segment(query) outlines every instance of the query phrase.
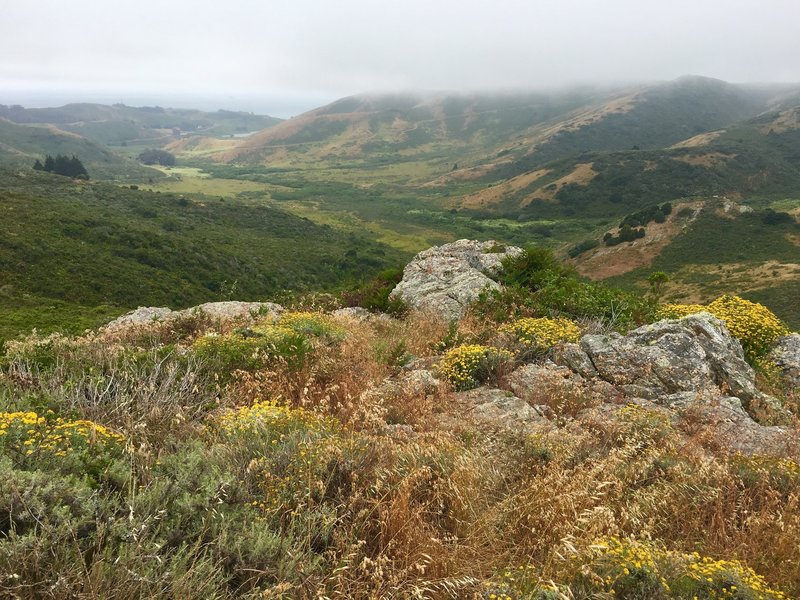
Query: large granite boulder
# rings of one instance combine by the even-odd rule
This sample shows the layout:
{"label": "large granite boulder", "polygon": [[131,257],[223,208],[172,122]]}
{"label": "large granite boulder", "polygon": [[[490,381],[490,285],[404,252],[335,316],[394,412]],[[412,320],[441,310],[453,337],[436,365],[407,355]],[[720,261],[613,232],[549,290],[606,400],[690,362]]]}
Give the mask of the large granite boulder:
{"label": "large granite boulder", "polygon": [[578,344],[569,344],[556,356],[556,361],[587,377],[596,377],[613,384],[625,392],[625,396],[649,399],[655,399],[680,392],[715,390],[741,399],[747,409],[754,400],[769,404],[771,400],[755,387],[753,369],[746,363],[740,343],[732,337],[722,321],[708,313],[703,312],[675,320],[665,320],[633,330],[624,336],[614,333],[607,335],[585,335]]}
{"label": "large granite boulder", "polygon": [[779,339],[770,353],[769,358],[778,366],[785,381],[792,391],[800,390],[800,334],[794,333]]}
{"label": "large granite boulder", "polygon": [[399,298],[413,308],[430,311],[450,320],[458,319],[469,304],[475,301],[481,292],[487,289],[499,289],[500,285],[489,277],[499,274],[502,269],[502,261],[506,258],[520,255],[523,251],[519,248],[508,246],[504,247],[493,241],[482,242],[466,240],[459,241],[431,248],[420,253],[405,267],[402,279],[389,296]]}

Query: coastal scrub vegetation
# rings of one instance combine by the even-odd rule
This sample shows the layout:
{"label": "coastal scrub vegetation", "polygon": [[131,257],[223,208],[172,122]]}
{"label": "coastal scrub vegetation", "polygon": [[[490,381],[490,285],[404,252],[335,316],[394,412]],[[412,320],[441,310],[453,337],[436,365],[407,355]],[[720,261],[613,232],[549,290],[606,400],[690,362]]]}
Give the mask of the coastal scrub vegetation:
{"label": "coastal scrub vegetation", "polygon": [[[550,430],[487,427],[464,412],[459,391],[489,380],[499,385],[512,366],[538,358],[584,331],[627,327],[670,310],[598,285],[582,283],[545,253],[529,251],[510,274],[521,284],[500,298],[486,299],[454,325],[412,310],[401,317],[337,317],[298,303],[284,313],[228,323],[193,316],[79,336],[37,335],[6,343],[0,371],[0,593],[12,597],[73,598],[467,598],[482,599],[696,598],[781,599],[800,595],[800,466],[795,455],[744,456],[707,444],[700,432],[682,430],[662,412],[634,405],[613,405],[580,427],[565,407]],[[442,382],[424,389],[403,376],[414,362],[437,365]],[[730,298],[719,302],[733,314],[761,315],[760,310]],[[495,321],[476,316],[503,305],[519,307]],[[561,287],[586,295],[565,304]],[[563,403],[556,397],[541,401],[559,412]],[[746,342],[748,331],[729,327]],[[605,298],[618,305],[597,310]],[[380,387],[392,376],[391,390]]]}

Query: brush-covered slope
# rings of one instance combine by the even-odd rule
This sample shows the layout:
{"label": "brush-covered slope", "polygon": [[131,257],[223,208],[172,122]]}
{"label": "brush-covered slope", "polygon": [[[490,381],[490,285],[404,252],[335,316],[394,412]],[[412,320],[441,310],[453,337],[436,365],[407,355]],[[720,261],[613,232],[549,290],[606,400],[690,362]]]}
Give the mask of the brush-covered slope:
{"label": "brush-covered slope", "polygon": [[765,110],[785,88],[739,86],[708,78],[686,77],[672,82],[612,90],[584,88],[558,93],[525,93],[452,95],[366,95],[349,97],[299,116],[245,140],[233,151],[219,157],[237,162],[274,164],[315,160],[368,161],[388,156],[395,160],[432,161],[461,172],[461,178],[481,177],[489,181],[514,176],[554,160],[589,152],[626,150],[635,146],[644,149],[662,148],[693,136],[753,117]]}
{"label": "brush-covered slope", "polygon": [[605,279],[613,284],[637,287],[643,291],[648,288],[647,279],[652,272],[661,271],[668,277],[661,290],[665,299],[676,302],[697,303],[707,302],[724,293],[737,293],[748,299],[768,304],[791,327],[800,327],[800,224],[796,218],[800,213],[800,200],[783,210],[760,207],[758,202],[737,203],[730,200],[717,199],[702,201],[695,200],[677,204],[664,223],[648,223],[645,236],[631,242],[608,246],[596,239],[598,246],[577,256],[574,261],[580,273],[595,279]]}
{"label": "brush-covered slope", "polygon": [[[166,305],[178,307],[223,299],[234,293],[240,298],[255,300],[288,289],[316,289],[333,287],[400,261],[398,254],[364,237],[339,232],[261,204],[246,204],[199,197],[184,197],[133,190],[100,183],[74,182],[67,178],[34,172],[18,174],[0,170],[0,204],[4,213],[0,225],[0,335],[8,335],[40,325],[29,310],[41,312],[57,300],[88,308],[103,304],[127,309],[142,305]],[[72,329],[71,324],[55,320],[50,325]]]}
{"label": "brush-covered slope", "polygon": [[128,158],[115,154],[103,146],[74,133],[62,130],[52,125],[37,126],[19,125],[0,117],[0,166],[32,167],[36,159],[43,161],[45,155],[76,155],[87,169],[92,179],[107,179],[140,181],[161,177],[161,172],[148,168]]}
{"label": "brush-covered slope", "polygon": [[[414,311],[398,318],[355,311],[320,312],[307,305],[226,319],[197,312],[75,336],[29,336],[0,349],[0,590],[8,597],[191,598],[548,600],[565,599],[683,600],[689,599],[784,600],[800,596],[800,462],[797,394],[780,384],[800,371],[800,357],[789,350],[760,376],[752,368],[787,330],[766,308],[725,297],[702,313],[664,321],[654,311],[681,310],[578,281],[549,255],[529,249],[495,276],[518,284],[485,298],[469,317],[452,322]],[[632,303],[640,306],[636,323],[618,319],[622,311],[633,318]],[[439,265],[460,272],[469,263]]]}
{"label": "brush-covered slope", "polygon": [[26,108],[17,105],[11,106],[0,105],[0,117],[22,124],[53,124],[64,130],[73,132],[103,144],[168,142],[176,135],[199,135],[215,137],[248,133],[266,128],[281,122],[278,118],[243,112],[222,110],[208,112],[192,109],[164,108],[158,106],[150,107],[132,107],[122,104],[108,105],[85,103],[77,103],[55,108]]}
{"label": "brush-covered slope", "polygon": [[365,95],[349,97],[291,119],[274,128],[252,136],[241,143],[237,149],[224,157],[241,163],[254,163],[284,161],[303,155],[306,159],[369,160],[389,154],[400,160],[442,158],[446,161],[457,159],[459,154],[480,156],[481,152],[503,144],[531,126],[551,120],[596,100],[600,94],[594,90],[580,90],[562,94],[421,94]]}

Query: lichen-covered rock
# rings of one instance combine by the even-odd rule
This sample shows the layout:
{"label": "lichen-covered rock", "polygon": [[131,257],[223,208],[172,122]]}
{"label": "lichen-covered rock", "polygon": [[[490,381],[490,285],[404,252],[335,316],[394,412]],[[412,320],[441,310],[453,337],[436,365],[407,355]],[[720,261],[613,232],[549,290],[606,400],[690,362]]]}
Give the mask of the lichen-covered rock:
{"label": "lichen-covered rock", "polygon": [[175,311],[165,307],[138,307],[138,308],[117,318],[106,325],[103,329],[112,330],[133,326],[147,324],[155,322],[167,320],[171,318]]}
{"label": "lichen-covered rock", "polygon": [[794,333],[779,339],[771,351],[769,357],[779,368],[784,379],[789,387],[796,391],[800,388],[800,334]]}
{"label": "lichen-covered rock", "polygon": [[620,421],[622,412],[631,404],[661,415],[670,422],[677,432],[719,452],[734,454],[782,456],[792,452],[796,445],[796,436],[786,427],[761,425],[752,419],[744,409],[740,399],[713,392],[681,392],[651,400],[630,397],[625,403],[597,405],[578,414],[577,423],[592,430],[597,422]]}
{"label": "lichen-covered rock", "polygon": [[353,320],[356,321],[367,321],[372,315],[369,310],[361,307],[346,307],[335,310],[331,313],[334,317]]}
{"label": "lichen-covered rock", "polygon": [[501,426],[515,428],[522,425],[530,425],[534,423],[545,423],[549,420],[546,417],[547,407],[533,406],[509,392],[495,388],[479,387],[474,389],[456,394],[457,401],[463,405],[466,413],[478,421],[487,422]]}
{"label": "lichen-covered rock", "polygon": [[280,305],[269,302],[254,302],[226,301],[205,303],[198,306],[176,311],[163,307],[140,307],[108,323],[103,329],[107,331],[119,330],[126,327],[144,325],[156,322],[162,322],[199,315],[205,315],[213,319],[222,321],[237,318],[250,317],[255,315],[262,316],[269,315],[275,317],[285,310]]}
{"label": "lichen-covered rock", "polygon": [[528,402],[535,405],[550,404],[566,406],[580,406],[612,401],[621,394],[612,384],[597,378],[588,378],[565,367],[548,362],[543,365],[535,364],[527,364],[520,367],[506,377],[504,383],[515,395]]}
{"label": "lichen-covered rock", "polygon": [[255,316],[278,316],[284,311],[283,307],[275,303],[267,302],[257,302],[226,301],[222,302],[216,302],[206,303],[177,312],[179,317],[188,316],[199,313],[203,313],[213,319],[226,320],[237,318]]}
{"label": "lichen-covered rock", "polygon": [[624,336],[615,333],[610,335],[585,335],[577,345],[571,345],[555,359],[583,376],[596,373],[598,377],[621,388],[627,396],[654,399],[676,393],[714,389],[741,399],[747,407],[753,399],[768,403],[768,398],[755,388],[753,369],[745,362],[741,345],[730,335],[723,322],[708,313],[703,312],[675,320],[665,320],[633,330]]}
{"label": "lichen-covered rock", "polygon": [[432,312],[450,320],[458,319],[470,303],[474,302],[483,290],[500,288],[499,284],[489,277],[500,273],[503,259],[521,254],[522,250],[516,247],[504,247],[492,241],[483,242],[467,240],[460,240],[449,244],[431,248],[420,253],[405,267],[402,280],[391,293],[390,298],[400,298],[411,307]]}
{"label": "lichen-covered rock", "polygon": [[347,307],[345,308],[337,309],[331,312],[331,316],[342,319],[359,322],[384,323],[389,323],[393,320],[390,315],[383,313],[374,313],[362,307]]}

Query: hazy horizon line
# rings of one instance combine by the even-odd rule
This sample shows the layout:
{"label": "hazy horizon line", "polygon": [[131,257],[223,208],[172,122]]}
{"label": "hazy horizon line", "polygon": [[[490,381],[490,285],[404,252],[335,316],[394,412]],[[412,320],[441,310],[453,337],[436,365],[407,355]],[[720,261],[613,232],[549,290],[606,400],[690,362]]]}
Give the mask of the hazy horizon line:
{"label": "hazy horizon line", "polygon": [[690,78],[714,80],[737,86],[782,87],[798,86],[800,82],[786,80],[778,81],[728,81],[714,76],[687,73],[671,79],[598,81],[586,80],[560,84],[486,88],[430,88],[420,87],[376,88],[341,94],[316,90],[288,91],[284,93],[267,93],[256,90],[231,90],[228,94],[204,89],[166,88],[158,89],[82,86],[43,85],[43,82],[0,82],[0,104],[22,106],[26,108],[57,108],[68,104],[87,103],[108,105],[121,104],[133,108],[156,106],[173,109],[210,111],[225,110],[246,112],[261,116],[269,116],[287,119],[343,99],[360,96],[400,95],[404,94],[425,96],[448,95],[505,95],[531,93],[566,93],[582,89],[596,89],[601,92],[632,87],[663,84]]}

